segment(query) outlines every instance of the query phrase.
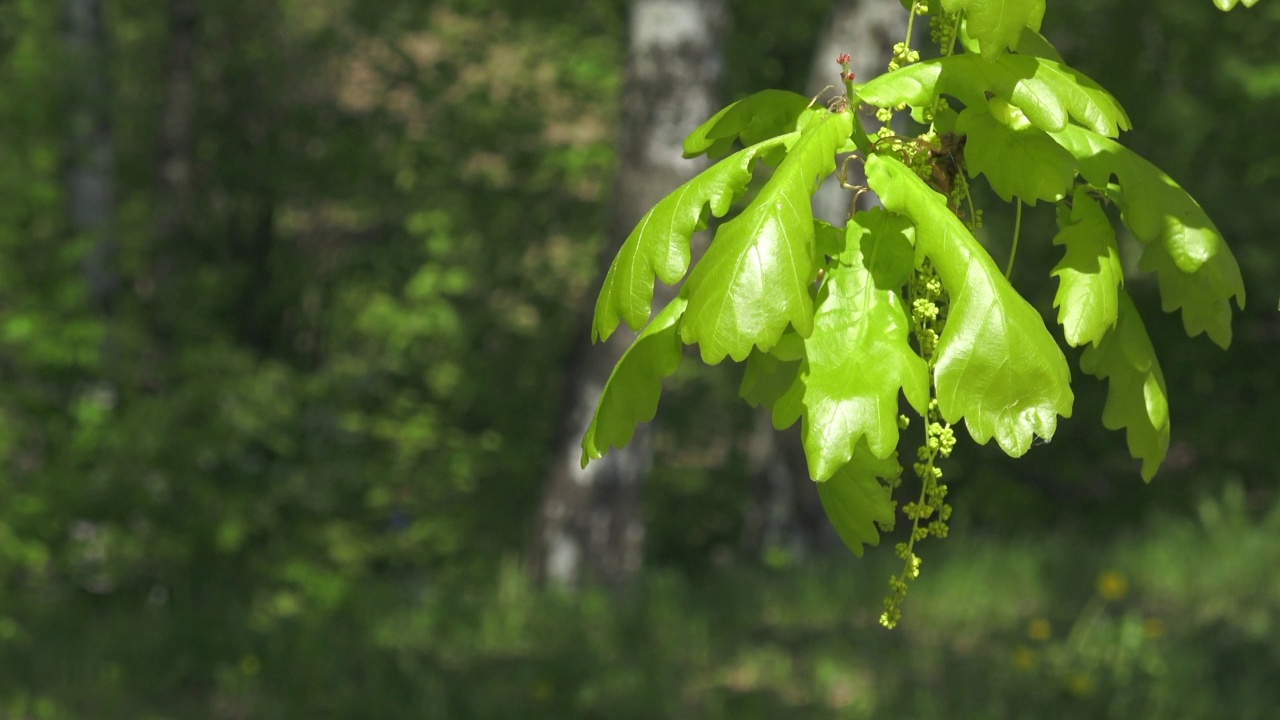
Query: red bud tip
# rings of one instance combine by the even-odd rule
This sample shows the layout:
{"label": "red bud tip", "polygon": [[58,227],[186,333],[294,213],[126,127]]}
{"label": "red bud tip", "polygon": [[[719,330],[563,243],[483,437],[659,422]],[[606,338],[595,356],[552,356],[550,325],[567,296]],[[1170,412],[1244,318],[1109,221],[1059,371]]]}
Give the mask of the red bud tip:
{"label": "red bud tip", "polygon": [[841,65],[845,65],[851,61],[851,56],[847,53],[842,53],[837,59],[837,63]]}

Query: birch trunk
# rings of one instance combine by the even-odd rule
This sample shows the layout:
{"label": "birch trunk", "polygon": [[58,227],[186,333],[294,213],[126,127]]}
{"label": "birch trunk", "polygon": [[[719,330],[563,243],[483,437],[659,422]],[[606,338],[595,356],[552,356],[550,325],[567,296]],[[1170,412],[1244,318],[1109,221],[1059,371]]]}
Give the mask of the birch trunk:
{"label": "birch trunk", "polygon": [[[758,409],[751,458],[754,506],[748,511],[743,548],[764,558],[784,557],[796,562],[815,551],[842,547],[840,540],[829,525],[808,472],[796,427],[782,434],[772,430],[769,411]],[[819,37],[807,85],[809,95],[831,94],[830,86],[840,84],[840,67],[835,59],[844,52],[851,55],[851,67],[861,83],[883,73],[892,54],[894,44],[905,40],[907,15],[898,0],[841,0],[833,5],[823,33]],[[814,196],[815,217],[842,226],[850,216],[853,193],[833,177],[827,179]],[[847,182],[854,185],[866,183],[859,163],[849,164]],[[864,112],[861,119],[869,131],[879,126],[872,113]]]}
{"label": "birch trunk", "polygon": [[[652,464],[651,427],[641,425],[630,445],[580,469],[581,442],[610,372],[635,335],[622,328],[603,344],[592,346],[583,335],[569,359],[559,430],[530,549],[530,569],[536,579],[545,583],[573,586],[589,579],[614,586],[621,586],[642,567],[645,531],[641,510],[641,489]],[[600,276],[637,221],[655,203],[706,166],[682,158],[683,137],[717,109],[716,96],[721,73],[721,43],[725,17],[721,0],[638,0],[631,5],[629,54],[619,142],[619,168],[611,214],[610,241],[603,254]],[[657,283],[655,305],[658,309],[674,298],[674,290]]]}

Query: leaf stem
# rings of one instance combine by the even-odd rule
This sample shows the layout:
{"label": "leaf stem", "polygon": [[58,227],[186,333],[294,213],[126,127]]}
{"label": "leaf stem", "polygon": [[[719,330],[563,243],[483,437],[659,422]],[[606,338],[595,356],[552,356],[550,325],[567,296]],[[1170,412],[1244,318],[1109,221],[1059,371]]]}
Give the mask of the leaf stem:
{"label": "leaf stem", "polygon": [[955,45],[958,39],[958,35],[960,23],[963,16],[963,10],[956,13],[955,21],[950,36],[950,41],[945,49],[943,49],[943,57],[948,57],[954,53]]}
{"label": "leaf stem", "polygon": [[926,259],[907,285],[907,299],[910,305],[912,329],[921,358],[925,363],[930,378],[929,403],[921,412],[924,428],[924,437],[916,452],[916,461],[912,467],[922,484],[918,500],[901,507],[911,522],[910,535],[907,541],[896,544],[895,551],[904,563],[902,573],[889,579],[890,593],[885,599],[885,609],[880,618],[880,623],[889,630],[897,626],[909,586],[919,576],[922,559],[914,552],[915,542],[931,535],[941,538],[947,535],[946,522],[952,512],[945,502],[946,486],[939,483],[943,473],[935,466],[939,457],[948,457],[954,445],[954,435],[942,417],[938,403],[935,371],[937,346],[945,325],[949,302],[945,289],[931,263]]}
{"label": "leaf stem", "polygon": [[1022,204],[1019,198],[1014,195],[1014,200],[1016,208],[1013,240],[1010,254],[1005,274],[1006,279],[1010,279],[1014,265],[1020,237],[1020,229],[1022,217]]}
{"label": "leaf stem", "polygon": [[910,51],[912,41],[914,20],[916,16],[915,9],[915,4],[913,0],[912,5],[908,9],[909,16],[904,46],[907,51]]}

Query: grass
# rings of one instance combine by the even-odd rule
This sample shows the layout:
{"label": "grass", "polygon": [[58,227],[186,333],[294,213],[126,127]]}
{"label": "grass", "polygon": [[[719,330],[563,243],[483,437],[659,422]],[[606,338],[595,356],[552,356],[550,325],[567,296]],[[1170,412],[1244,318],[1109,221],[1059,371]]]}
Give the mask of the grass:
{"label": "grass", "polygon": [[0,646],[0,719],[125,718],[351,718],[360,717],[641,719],[646,718],[1027,718],[1274,718],[1280,673],[1280,509],[1252,513],[1240,488],[1229,486],[1221,496],[1203,501],[1196,517],[1163,517],[1137,533],[1106,545],[1067,533],[1009,540],[957,535],[931,549],[897,631],[882,630],[876,620],[895,558],[887,551],[779,571],[729,567],[697,578],[652,569],[623,597],[592,590],[572,595],[536,591],[510,562],[488,583],[462,588],[414,587],[390,580],[369,590],[359,606],[248,626],[233,606],[175,600],[162,607],[70,595],[28,611]]}

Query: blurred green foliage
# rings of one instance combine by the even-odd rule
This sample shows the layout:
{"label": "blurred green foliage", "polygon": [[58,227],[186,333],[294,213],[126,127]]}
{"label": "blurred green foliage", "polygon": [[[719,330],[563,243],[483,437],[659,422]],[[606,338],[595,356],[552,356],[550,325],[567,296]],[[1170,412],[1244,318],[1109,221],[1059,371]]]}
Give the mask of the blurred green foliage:
{"label": "blurred green foliage", "polygon": [[[433,583],[485,571],[520,543],[550,439],[557,377],[591,278],[613,158],[611,129],[622,54],[621,8],[594,3],[571,24],[534,7],[505,8],[499,3],[262,3],[246,0],[200,5],[194,41],[190,209],[171,235],[155,230],[167,199],[157,178],[169,70],[166,2],[127,0],[109,6],[117,177],[120,290],[106,314],[90,307],[80,267],[93,238],[75,237],[66,219],[63,169],[79,160],[65,150],[74,66],[60,53],[61,3],[9,2],[0,43],[0,118],[7,130],[0,139],[0,292],[4,379],[0,386],[0,613],[21,633],[30,614],[87,596],[111,614],[141,602],[182,608],[196,636],[190,657],[216,662],[247,634],[336,611],[374,577]],[[171,672],[205,673],[177,662]]]}
{"label": "blurred green foliage", "polygon": [[[1073,532],[1050,533],[1018,544],[955,536],[912,592],[908,621],[892,633],[879,627],[875,612],[894,559],[886,554],[847,558],[780,573],[745,567],[696,579],[667,571],[652,571],[623,599],[594,590],[572,597],[532,589],[517,563],[505,563],[491,580],[463,591],[375,582],[335,613],[303,613],[265,633],[191,616],[180,600],[108,606],[86,596],[38,615],[21,631],[2,623],[4,718],[150,717],[161,718],[309,717],[558,718],[962,718],[1267,718],[1274,710],[1273,678],[1279,666],[1280,586],[1259,572],[1280,562],[1280,505],[1262,514],[1247,511],[1242,485],[1232,480],[1220,496],[1201,499],[1198,518],[1161,515],[1144,527],[1142,536],[1106,544]],[[217,658],[194,682],[196,656]]]}
{"label": "blurred green foliage", "polygon": [[[121,280],[109,313],[91,307],[81,265],[93,241],[71,231],[64,188],[74,66],[62,51],[61,2],[14,0],[0,8],[0,718],[489,717],[881,717],[1017,717],[1030,707],[1047,717],[1154,717],[1175,706],[1183,717],[1265,717],[1276,658],[1279,589],[1261,571],[1276,564],[1274,433],[1277,255],[1270,231],[1279,219],[1280,140],[1264,130],[1280,108],[1273,40],[1280,7],[1221,14],[1200,2],[1051,4],[1046,25],[1070,60],[1120,97],[1139,128],[1125,139],[1199,197],[1239,254],[1251,295],[1230,354],[1182,337],[1176,318],[1147,313],[1178,403],[1174,408],[1175,460],[1145,489],[1119,435],[1065,422],[1056,439],[1013,466],[989,447],[954,457],[956,535],[911,599],[904,633],[886,636],[874,626],[890,558],[765,571],[741,550],[752,417],[734,408],[736,370],[683,370],[676,377],[646,498],[651,571],[627,597],[546,595],[527,586],[516,564],[547,462],[565,356],[585,326],[614,167],[613,136],[627,40],[622,0],[362,0],[201,2],[195,42],[191,205],[174,233],[156,231],[168,203],[157,178],[169,66],[165,1],[108,2]],[[726,94],[802,85],[826,4],[741,1],[727,50]],[[1032,278],[1052,267],[1052,217],[1043,217],[1039,254],[1029,216],[1018,261]],[[1106,601],[1094,588],[1104,568],[1123,576],[1126,592]],[[1098,416],[1102,396],[1081,391],[1076,417]],[[1008,237],[990,217],[992,248]]]}

